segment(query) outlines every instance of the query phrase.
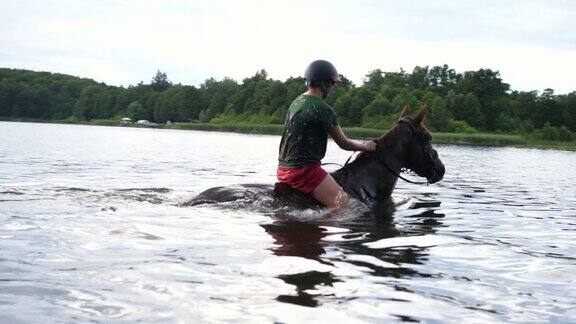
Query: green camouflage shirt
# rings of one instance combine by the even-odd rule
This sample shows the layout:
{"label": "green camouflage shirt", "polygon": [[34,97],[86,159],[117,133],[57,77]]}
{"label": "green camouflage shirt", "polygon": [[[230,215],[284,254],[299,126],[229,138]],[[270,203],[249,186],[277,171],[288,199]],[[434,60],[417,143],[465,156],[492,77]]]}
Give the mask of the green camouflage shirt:
{"label": "green camouflage shirt", "polygon": [[288,111],[285,122],[285,127],[281,141],[279,151],[279,166],[282,167],[294,168],[316,164],[325,156],[328,136],[328,132],[338,123],[335,111],[318,97],[309,95],[301,95],[293,101]]}

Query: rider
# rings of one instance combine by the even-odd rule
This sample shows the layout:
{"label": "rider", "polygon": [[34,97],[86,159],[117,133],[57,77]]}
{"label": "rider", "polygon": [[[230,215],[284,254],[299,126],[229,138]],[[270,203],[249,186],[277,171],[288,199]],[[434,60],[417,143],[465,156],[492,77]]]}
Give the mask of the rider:
{"label": "rider", "polygon": [[311,195],[326,207],[326,214],[347,206],[349,201],[349,197],[331,175],[321,168],[320,160],[325,156],[328,134],[337,143],[340,148],[349,151],[374,151],[376,146],[372,140],[361,144],[348,139],[339,125],[335,111],[329,105],[324,102],[333,86],[341,79],[336,69],[330,62],[323,60],[316,60],[307,67],[305,74],[308,90],[293,101],[288,110],[285,122],[285,127],[279,149],[279,165],[277,171],[278,181],[283,182],[300,191]]}

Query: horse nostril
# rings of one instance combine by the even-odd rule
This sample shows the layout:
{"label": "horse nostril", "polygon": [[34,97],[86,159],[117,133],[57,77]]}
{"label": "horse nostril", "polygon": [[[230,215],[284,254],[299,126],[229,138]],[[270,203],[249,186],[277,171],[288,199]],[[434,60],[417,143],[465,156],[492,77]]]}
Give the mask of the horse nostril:
{"label": "horse nostril", "polygon": [[434,171],[432,176],[428,179],[429,183],[433,184],[434,183],[438,182],[443,179],[443,174],[437,173],[439,172]]}
{"label": "horse nostril", "polygon": [[435,159],[435,161],[434,165],[432,169],[431,175],[428,179],[429,183],[434,183],[438,182],[443,179],[443,177],[445,173],[445,168],[443,164],[439,159]]}
{"label": "horse nostril", "polygon": [[436,181],[440,181],[443,177],[445,173],[445,167],[442,162],[439,162],[437,169],[435,172],[437,175],[439,179]]}

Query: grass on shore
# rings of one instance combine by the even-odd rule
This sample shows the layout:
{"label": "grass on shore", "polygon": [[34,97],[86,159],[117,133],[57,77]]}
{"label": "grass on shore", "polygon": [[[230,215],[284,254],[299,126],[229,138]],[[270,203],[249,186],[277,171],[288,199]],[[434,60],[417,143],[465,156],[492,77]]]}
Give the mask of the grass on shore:
{"label": "grass on shore", "polygon": [[[500,146],[513,146],[547,148],[555,148],[576,150],[576,141],[567,142],[551,141],[546,141],[527,138],[521,135],[476,133],[475,134],[457,133],[446,133],[436,132],[432,134],[433,136],[433,143],[446,144],[466,144]],[[154,127],[160,128],[173,129],[206,131],[233,132],[251,134],[281,135],[283,130],[284,125],[270,124],[222,124],[200,123],[176,123],[169,125],[159,125]],[[0,121],[13,121],[68,124],[99,125],[102,126],[119,126],[118,120],[106,119],[101,119],[86,121],[79,121],[70,119],[58,120],[29,119],[25,118],[18,119],[12,118],[0,118]],[[370,139],[379,137],[386,132],[382,130],[353,127],[347,127],[343,130],[350,138],[359,139]],[[143,125],[133,125],[133,127],[147,127]]]}
{"label": "grass on shore", "polygon": [[119,126],[119,120],[109,119],[93,119],[89,121],[85,121],[74,119],[60,119],[56,120],[50,119],[25,118],[12,118],[0,117],[0,121],[19,122],[42,123],[68,124],[92,125],[103,126]]}
{"label": "grass on shore", "polygon": [[[544,141],[527,138],[521,135],[478,133],[473,134],[459,133],[448,133],[434,132],[432,142],[440,144],[466,144],[496,146],[511,146],[567,149],[576,150],[576,141],[567,142],[551,141]],[[167,126],[163,126],[163,128],[207,131],[234,132],[252,134],[258,134],[281,135],[283,130],[283,125],[242,124],[221,124],[199,123],[177,123]],[[359,139],[373,139],[382,135],[386,132],[382,130],[354,127],[345,127],[344,131],[350,138]]]}
{"label": "grass on shore", "polygon": [[[523,145],[527,144],[527,140],[523,137],[519,135],[485,134],[446,133],[433,133],[433,142],[438,143],[472,144],[491,145]],[[166,128],[213,131],[228,131],[255,134],[282,134],[283,129],[283,125],[236,124],[215,124],[193,123],[177,123]],[[381,130],[355,127],[347,127],[343,130],[349,137],[357,139],[373,139],[382,135],[386,132]]]}
{"label": "grass on shore", "polygon": [[269,125],[257,124],[222,124],[200,123],[174,123],[176,124],[167,125],[162,128],[190,130],[210,131],[229,132],[234,132],[252,134],[260,134],[277,135],[281,135],[283,130],[283,125],[277,125],[273,124]]}

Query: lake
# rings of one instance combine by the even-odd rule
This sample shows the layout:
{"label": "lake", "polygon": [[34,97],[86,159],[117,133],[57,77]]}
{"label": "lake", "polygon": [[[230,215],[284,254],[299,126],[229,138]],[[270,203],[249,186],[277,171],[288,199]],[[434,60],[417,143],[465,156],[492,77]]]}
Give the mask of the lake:
{"label": "lake", "polygon": [[[367,215],[359,207],[327,219],[314,210],[271,210],[265,201],[253,204],[231,203],[218,206],[179,207],[179,203],[212,186],[246,183],[274,183],[279,137],[226,133],[91,126],[0,122],[0,323],[89,322],[290,322],[382,322],[405,321],[444,322],[576,322],[576,152],[517,148],[434,145],[447,168],[443,182],[427,186],[399,182],[393,198],[398,205],[393,215]],[[343,163],[350,155],[330,142],[325,162]]]}

